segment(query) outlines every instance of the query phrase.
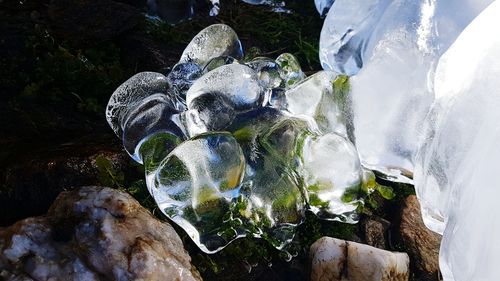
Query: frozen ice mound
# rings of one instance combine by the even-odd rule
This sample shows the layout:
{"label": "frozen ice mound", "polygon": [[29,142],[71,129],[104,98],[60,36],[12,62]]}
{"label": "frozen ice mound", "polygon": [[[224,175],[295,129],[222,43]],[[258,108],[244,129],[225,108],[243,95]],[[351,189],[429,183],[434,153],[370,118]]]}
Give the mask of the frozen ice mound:
{"label": "frozen ice mound", "polygon": [[320,46],[320,56],[324,68],[350,75],[350,93],[351,123],[347,122],[349,137],[356,144],[363,166],[383,172],[389,180],[411,182],[412,175],[421,205],[424,221],[429,228],[443,235],[440,256],[440,265],[445,280],[497,280],[500,273],[497,265],[500,261],[500,246],[493,242],[500,234],[500,222],[495,216],[497,187],[490,176],[499,172],[495,161],[500,154],[496,146],[499,140],[498,109],[500,93],[498,89],[500,42],[496,30],[500,23],[500,2],[488,0],[480,1],[388,1],[384,0],[354,1],[337,0],[332,6],[322,31]]}
{"label": "frozen ice mound", "polygon": [[494,241],[500,237],[500,222],[496,213],[500,191],[494,177],[500,172],[497,162],[500,156],[500,127],[498,121],[500,117],[500,62],[500,37],[496,36],[500,21],[500,1],[495,1],[470,24],[439,60],[435,77],[435,91],[436,99],[426,120],[427,128],[425,139],[417,154],[415,172],[415,186],[421,203],[425,224],[433,230],[443,234],[440,255],[440,266],[445,280],[497,280],[500,275],[500,245]]}
{"label": "frozen ice mound", "polygon": [[352,76],[350,80],[350,92],[352,124],[353,134],[351,140],[356,144],[363,166],[380,171],[392,180],[412,183],[413,158],[419,145],[424,127],[423,121],[434,99],[432,78],[438,59],[465,27],[492,0],[478,1],[469,0],[457,1],[424,1],[420,0],[404,1],[374,0],[336,0],[332,6],[323,26],[320,43],[320,57],[323,68]]}
{"label": "frozen ice mound", "polygon": [[147,187],[162,212],[186,231],[195,243],[206,253],[216,252],[238,237],[247,236],[264,237],[279,249],[285,249],[294,236],[296,228],[304,219],[306,209],[324,219],[353,223],[358,221],[357,207],[364,202],[361,192],[367,181],[356,149],[350,140],[347,128],[349,108],[348,94],[349,86],[348,78],[333,71],[321,71],[307,78],[296,58],[290,54],[282,54],[275,59],[260,56],[244,62],[241,44],[236,34],[229,26],[218,24],[205,28],[189,43],[179,61],[167,75],[153,72],[139,73],[123,83],[111,96],[106,113],[108,123],[122,140],[127,152],[138,162],[144,164]]}

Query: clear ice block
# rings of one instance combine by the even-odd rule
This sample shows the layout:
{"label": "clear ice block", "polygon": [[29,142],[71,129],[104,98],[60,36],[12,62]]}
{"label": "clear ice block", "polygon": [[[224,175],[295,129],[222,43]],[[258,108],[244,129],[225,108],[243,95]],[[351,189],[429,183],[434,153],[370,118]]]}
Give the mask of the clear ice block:
{"label": "clear ice block", "polygon": [[230,56],[234,58],[239,59],[243,57],[243,52],[240,40],[232,28],[223,24],[214,24],[204,29],[197,34],[186,47],[181,57],[179,62],[184,63],[189,62],[193,62],[199,65],[205,65],[210,59],[221,56]]}
{"label": "clear ice block", "polygon": [[332,6],[323,26],[320,43],[320,57],[323,67],[349,75],[355,75],[350,78],[353,124],[353,139],[359,152],[363,165],[386,174],[389,179],[405,182],[412,182],[413,157],[421,140],[424,119],[434,98],[432,87],[434,69],[439,57],[460,32],[489,1],[474,1],[470,0],[454,1],[424,1],[420,0],[404,1],[374,0],[365,1],[357,0],[337,0]]}
{"label": "clear ice block", "polygon": [[424,221],[429,228],[443,234],[440,253],[440,265],[444,280],[497,280],[500,275],[500,244],[496,242],[500,234],[500,220],[497,216],[497,209],[500,190],[495,178],[500,171],[498,167],[500,135],[500,113],[498,109],[500,105],[500,38],[497,33],[500,22],[500,1],[497,0],[476,18],[463,32],[440,59],[437,68],[434,82],[436,99],[426,120],[427,129],[425,139],[417,154],[415,172],[415,185],[422,208]]}

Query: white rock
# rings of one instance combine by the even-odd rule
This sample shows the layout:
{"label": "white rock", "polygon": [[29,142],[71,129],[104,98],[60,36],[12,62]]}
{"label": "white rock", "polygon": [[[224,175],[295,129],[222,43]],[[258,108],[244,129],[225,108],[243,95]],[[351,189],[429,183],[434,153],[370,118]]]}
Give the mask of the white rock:
{"label": "white rock", "polygon": [[334,281],[389,281],[408,280],[409,276],[409,256],[405,253],[399,253],[383,250],[366,245],[334,238],[324,237],[317,241],[311,246],[310,253],[312,265],[311,281],[325,281],[329,280]]}

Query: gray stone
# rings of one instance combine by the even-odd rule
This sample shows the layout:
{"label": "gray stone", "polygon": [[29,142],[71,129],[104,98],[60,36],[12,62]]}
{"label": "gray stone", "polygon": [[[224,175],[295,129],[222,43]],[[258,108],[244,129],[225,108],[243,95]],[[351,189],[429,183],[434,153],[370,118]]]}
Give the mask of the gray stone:
{"label": "gray stone", "polygon": [[170,225],[155,218],[134,199],[126,193],[113,189],[101,187],[84,187],[78,190],[61,193],[45,216],[28,218],[0,231],[0,279],[11,280],[202,280],[195,268],[191,265],[189,256],[183,247],[182,241]]}

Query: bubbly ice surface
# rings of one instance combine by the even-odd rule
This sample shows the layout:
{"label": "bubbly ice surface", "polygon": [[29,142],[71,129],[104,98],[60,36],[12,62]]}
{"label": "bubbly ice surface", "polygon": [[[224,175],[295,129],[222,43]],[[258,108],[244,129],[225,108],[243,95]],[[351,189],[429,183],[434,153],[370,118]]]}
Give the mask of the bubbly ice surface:
{"label": "bubbly ice surface", "polygon": [[145,98],[156,93],[166,93],[169,88],[168,80],[165,76],[159,73],[151,72],[143,72],[136,74],[119,86],[112,95],[106,108],[106,118],[108,123],[118,137],[122,137],[123,130],[122,125],[127,113]]}
{"label": "bubbly ice surface", "polygon": [[186,47],[180,59],[180,63],[193,62],[202,65],[206,64],[210,59],[221,56],[231,56],[237,59],[242,58],[243,54],[241,43],[237,35],[231,27],[223,24],[214,24],[204,29],[197,34]]}

